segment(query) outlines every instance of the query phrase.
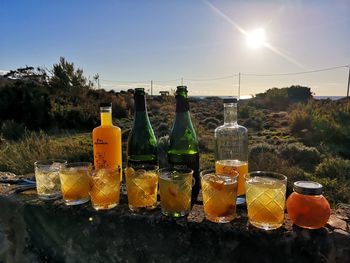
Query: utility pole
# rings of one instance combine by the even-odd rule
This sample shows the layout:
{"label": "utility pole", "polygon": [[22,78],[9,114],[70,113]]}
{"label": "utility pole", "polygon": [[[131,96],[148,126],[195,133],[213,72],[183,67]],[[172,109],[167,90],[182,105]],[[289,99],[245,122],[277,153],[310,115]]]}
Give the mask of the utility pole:
{"label": "utility pole", "polygon": [[183,86],[183,77],[181,77],[181,86]]}
{"label": "utility pole", "polygon": [[238,101],[240,98],[240,88],[241,78],[241,74],[239,71],[238,77],[239,75],[238,82]]}
{"label": "utility pole", "polygon": [[347,97],[349,97],[349,93],[350,81],[350,65],[348,66],[349,70],[348,82],[347,89]]}
{"label": "utility pole", "polygon": [[151,80],[151,96],[153,96],[153,80]]}

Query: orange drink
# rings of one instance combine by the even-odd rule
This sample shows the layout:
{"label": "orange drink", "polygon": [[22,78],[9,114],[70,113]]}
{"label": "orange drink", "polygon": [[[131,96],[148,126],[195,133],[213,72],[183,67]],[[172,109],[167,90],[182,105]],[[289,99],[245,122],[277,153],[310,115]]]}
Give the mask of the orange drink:
{"label": "orange drink", "polygon": [[105,209],[110,209],[114,207],[119,203],[120,191],[120,173],[119,169],[107,169],[101,168],[103,169],[98,169],[93,172],[91,179],[91,185],[90,194],[92,205],[96,210]]}
{"label": "orange drink", "polygon": [[192,179],[193,173],[194,172],[190,169],[163,169],[160,171],[159,182],[160,194],[162,213],[167,216],[178,217],[184,216],[189,213],[191,206]]}
{"label": "orange drink", "polygon": [[220,160],[215,162],[215,170],[217,174],[232,175],[233,175],[237,172],[239,173],[238,182],[237,195],[240,196],[245,194],[245,186],[244,175],[249,172],[248,171],[248,163],[243,161],[235,160]]}
{"label": "orange drink", "polygon": [[238,175],[237,171],[234,175],[223,175],[217,174],[212,170],[210,170],[201,172],[201,181],[203,198],[204,210],[206,218],[210,221],[218,223],[226,223],[231,221],[235,218],[236,214],[237,181]]}
{"label": "orange drink", "polygon": [[130,210],[137,210],[141,208],[146,208],[150,209],[155,208],[157,200],[158,176],[158,166],[150,165],[142,165],[133,167],[127,167],[125,170],[126,185],[127,189],[128,203]]}
{"label": "orange drink", "polygon": [[62,167],[60,171],[60,178],[62,195],[63,199],[67,205],[76,205],[84,203],[89,201],[90,177],[92,170],[92,163],[82,162],[80,163],[69,163]]}
{"label": "orange drink", "polygon": [[254,172],[246,174],[246,197],[248,213],[248,218],[250,223],[255,226],[262,229],[269,230],[278,228],[283,224],[286,190],[286,186],[287,178],[281,174],[270,172]]}

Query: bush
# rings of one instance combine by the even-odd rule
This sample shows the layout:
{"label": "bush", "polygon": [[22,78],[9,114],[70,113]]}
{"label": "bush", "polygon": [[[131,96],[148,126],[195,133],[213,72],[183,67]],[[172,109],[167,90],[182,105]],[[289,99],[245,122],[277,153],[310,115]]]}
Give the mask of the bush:
{"label": "bush", "polygon": [[323,185],[325,194],[331,203],[334,204],[342,202],[345,203],[350,203],[350,160],[346,160],[338,158],[326,158],[316,167],[314,175],[309,175],[309,180],[313,180],[318,182]]}
{"label": "bush", "polygon": [[169,163],[168,160],[167,153],[169,146],[169,136],[162,136],[164,137],[160,137],[158,141],[158,152],[159,166],[163,168],[164,167],[168,167]]}
{"label": "bush", "polygon": [[300,143],[294,143],[290,144],[284,145],[279,148],[280,152],[284,159],[286,159],[289,163],[293,165],[297,165],[308,170],[312,170],[316,164],[317,165],[320,161],[321,157],[320,153],[316,148],[312,147],[307,147]]}
{"label": "bush", "polygon": [[257,131],[262,130],[264,122],[262,118],[260,117],[253,117],[248,119],[243,122],[243,125],[248,128],[252,128]]}
{"label": "bush", "polygon": [[328,158],[324,160],[316,167],[315,174],[315,176],[322,178],[329,178],[333,179],[335,178],[341,181],[348,182],[350,183],[350,160],[346,160],[338,158]]}
{"label": "bush", "polygon": [[239,118],[249,118],[254,116],[256,111],[256,109],[255,108],[250,106],[246,104],[247,105],[244,105],[238,108],[238,114]]}
{"label": "bush", "polygon": [[210,122],[206,124],[206,127],[210,130],[214,130],[218,125],[212,122]]}
{"label": "bush", "polygon": [[293,182],[300,180],[305,180],[305,176],[303,170],[297,167],[290,166],[287,161],[281,158],[276,150],[273,150],[266,147],[266,151],[261,151],[263,148],[258,147],[256,151],[250,151],[249,158],[249,171],[269,171],[281,173],[287,177],[287,195],[291,194],[293,187]]}
{"label": "bush", "polygon": [[8,121],[4,121],[0,128],[0,134],[2,134],[2,137],[8,140],[17,140],[23,137],[25,133],[26,129],[25,125],[22,123],[18,123],[12,120],[6,120]]}
{"label": "bush", "polygon": [[203,123],[204,122],[206,126],[210,123],[214,124],[216,128],[220,123],[221,122],[217,119],[213,117],[209,117],[205,119],[204,119]]}
{"label": "bush", "polygon": [[169,134],[169,128],[167,124],[163,123],[161,123],[158,127],[158,137],[161,137]]}
{"label": "bush", "polygon": [[290,125],[290,129],[292,133],[296,134],[300,134],[302,132],[300,131],[306,130],[310,131],[312,128],[312,122],[310,114],[301,106],[299,106],[299,107],[293,110],[290,114],[289,121]]}

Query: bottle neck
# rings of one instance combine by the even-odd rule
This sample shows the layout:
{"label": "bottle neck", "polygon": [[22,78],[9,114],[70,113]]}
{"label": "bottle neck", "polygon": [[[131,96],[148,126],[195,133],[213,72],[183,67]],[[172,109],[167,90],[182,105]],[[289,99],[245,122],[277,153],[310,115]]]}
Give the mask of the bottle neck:
{"label": "bottle neck", "polygon": [[137,95],[135,96],[134,97],[135,113],[139,111],[144,112],[146,112],[146,105],[145,96],[143,95]]}
{"label": "bottle neck", "polygon": [[101,117],[101,126],[111,126],[112,124],[112,112],[110,111],[101,111],[100,115]]}
{"label": "bottle neck", "polygon": [[189,111],[189,103],[187,97],[186,97],[182,95],[176,95],[176,113],[184,113]]}
{"label": "bottle neck", "polygon": [[233,124],[237,123],[237,104],[235,103],[225,103],[224,106],[224,123],[227,124]]}

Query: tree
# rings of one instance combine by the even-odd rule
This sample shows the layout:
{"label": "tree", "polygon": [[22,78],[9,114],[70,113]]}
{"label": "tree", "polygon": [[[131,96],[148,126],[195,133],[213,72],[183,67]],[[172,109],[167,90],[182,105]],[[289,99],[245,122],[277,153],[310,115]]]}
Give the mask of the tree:
{"label": "tree", "polygon": [[52,92],[61,94],[63,93],[68,94],[79,97],[86,94],[92,87],[92,83],[90,82],[84,77],[82,69],[75,69],[74,64],[69,62],[62,56],[59,63],[53,65],[52,73],[52,77],[51,77],[49,82]]}

